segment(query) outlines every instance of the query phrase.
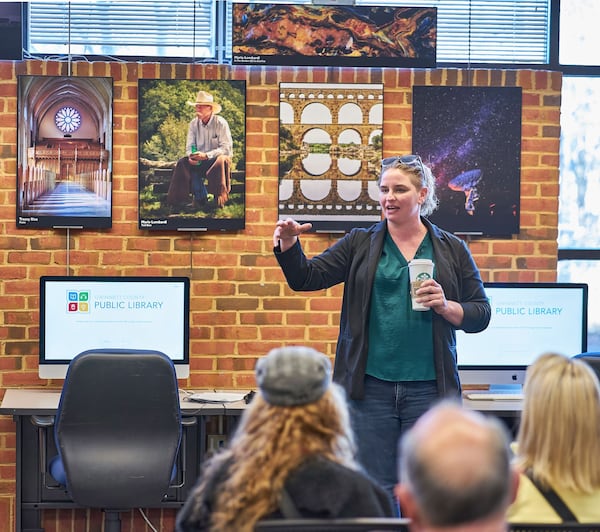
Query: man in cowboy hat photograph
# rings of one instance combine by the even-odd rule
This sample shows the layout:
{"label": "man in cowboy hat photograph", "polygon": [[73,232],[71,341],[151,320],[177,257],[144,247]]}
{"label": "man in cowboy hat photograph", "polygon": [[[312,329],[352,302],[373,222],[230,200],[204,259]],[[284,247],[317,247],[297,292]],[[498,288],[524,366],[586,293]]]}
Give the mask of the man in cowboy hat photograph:
{"label": "man in cowboy hat photograph", "polygon": [[233,141],[228,121],[218,114],[223,107],[214,100],[213,95],[203,90],[199,90],[194,101],[188,101],[187,104],[195,107],[196,116],[189,124],[186,145],[186,156],[179,159],[174,169],[166,200],[170,205],[175,206],[188,203],[190,191],[192,195],[192,208],[198,209],[213,200],[218,207],[223,207],[227,200],[231,189],[231,161]]}

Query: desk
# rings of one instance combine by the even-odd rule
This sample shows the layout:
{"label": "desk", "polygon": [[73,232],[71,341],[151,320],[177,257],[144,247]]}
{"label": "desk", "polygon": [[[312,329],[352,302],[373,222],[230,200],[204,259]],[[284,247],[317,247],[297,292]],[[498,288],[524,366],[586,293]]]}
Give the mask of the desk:
{"label": "desk", "polygon": [[[41,509],[77,508],[63,488],[48,488],[44,470],[45,456],[51,457],[56,454],[52,425],[42,427],[34,423],[36,416],[53,416],[56,412],[60,397],[60,390],[34,389],[7,389],[0,407],[0,414],[13,416],[16,426],[16,508],[15,523],[17,532],[41,532]],[[184,429],[181,450],[178,460],[178,486],[170,489],[160,508],[177,508],[181,507],[198,476],[202,460],[206,453],[210,434],[209,428],[217,420],[219,428],[213,433],[228,435],[247,405],[242,401],[227,403],[198,403],[186,400],[183,392],[181,398],[181,407]],[[499,417],[511,423],[520,417],[521,401],[474,401],[463,398],[463,404],[468,408]]]}
{"label": "desk", "polygon": [[[34,415],[55,415],[60,397],[60,390],[34,389],[20,389],[7,389],[0,407],[0,414],[17,416]],[[183,416],[196,416],[201,415],[205,416],[226,415],[241,415],[246,406],[243,401],[228,403],[199,403],[186,400],[186,394],[182,391],[180,404]],[[470,409],[505,417],[519,417],[522,409],[522,401],[508,401],[495,400],[493,401],[471,400],[464,398],[463,405]]]}
{"label": "desk", "polygon": [[470,409],[479,411],[485,414],[492,414],[502,418],[520,418],[522,407],[522,401],[518,400],[471,400],[463,397],[463,406]]}
{"label": "desk", "polygon": [[522,400],[471,400],[463,398],[463,406],[470,409],[479,411],[484,414],[496,416],[503,422],[513,438],[516,438],[522,411]]}
{"label": "desk", "polygon": [[[16,492],[15,531],[20,532],[42,532],[41,521],[41,511],[45,509],[68,508],[77,508],[64,489],[51,484],[47,478],[43,467],[47,457],[56,455],[51,417],[56,413],[60,397],[60,390],[32,389],[7,389],[0,407],[0,414],[13,416],[16,426]],[[183,435],[179,456],[176,486],[170,489],[160,508],[178,508],[182,506],[199,473],[201,463],[206,452],[209,433],[207,429],[217,421],[224,435],[230,434],[246,405],[243,401],[228,403],[198,403],[185,400],[185,394],[181,393],[181,404]],[[44,421],[45,416],[48,423],[45,427],[35,420]]]}

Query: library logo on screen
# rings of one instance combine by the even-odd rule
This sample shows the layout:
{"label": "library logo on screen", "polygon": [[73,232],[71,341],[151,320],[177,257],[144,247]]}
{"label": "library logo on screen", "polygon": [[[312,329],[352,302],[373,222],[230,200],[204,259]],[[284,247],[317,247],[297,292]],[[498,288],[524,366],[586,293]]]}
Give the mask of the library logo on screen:
{"label": "library logo on screen", "polygon": [[90,295],[89,290],[84,290],[80,291],[74,290],[67,290],[67,300],[68,306],[67,308],[69,313],[89,313],[90,309],[89,304]]}

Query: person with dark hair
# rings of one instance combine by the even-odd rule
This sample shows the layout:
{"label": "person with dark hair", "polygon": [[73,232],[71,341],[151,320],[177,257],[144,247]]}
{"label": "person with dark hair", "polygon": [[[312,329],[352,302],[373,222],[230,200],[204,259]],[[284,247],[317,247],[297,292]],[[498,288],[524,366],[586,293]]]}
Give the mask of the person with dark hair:
{"label": "person with dark hair", "polygon": [[506,512],[517,491],[519,477],[512,467],[508,432],[497,418],[487,417],[480,413],[463,409],[458,403],[443,401],[424,414],[399,442],[399,463],[398,472],[400,481],[395,490],[404,515],[411,520],[409,527],[413,532],[450,532],[455,530],[463,532],[505,532],[507,528]]}
{"label": "person with dark hair", "polygon": [[[350,400],[352,423],[357,438],[359,459],[368,473],[388,491],[391,501],[396,480],[396,446],[400,435],[414,424],[420,415],[441,397],[459,397],[461,389],[458,375],[455,331],[478,332],[486,328],[492,311],[478,270],[465,241],[431,223],[426,217],[437,207],[434,176],[417,154],[384,158],[378,183],[380,204],[384,219],[368,228],[354,228],[318,256],[307,259],[298,237],[312,228],[310,223],[301,224],[289,218],[277,221],[273,235],[274,253],[290,287],[297,291],[322,290],[344,282],[344,286],[333,380],[343,386]],[[416,301],[425,307],[425,311],[413,311],[410,290],[409,263],[414,259],[428,259],[434,262],[433,276],[422,282],[416,293]]]}
{"label": "person with dark hair", "polygon": [[258,520],[288,517],[338,518],[355,517],[392,517],[393,511],[385,491],[364,473],[354,457],[354,441],[343,390],[331,381],[331,362],[325,355],[308,347],[290,346],[272,350],[257,362],[255,370],[258,392],[244,412],[234,435],[226,447],[205,462],[199,481],[177,517],[176,532],[223,531],[252,532]]}

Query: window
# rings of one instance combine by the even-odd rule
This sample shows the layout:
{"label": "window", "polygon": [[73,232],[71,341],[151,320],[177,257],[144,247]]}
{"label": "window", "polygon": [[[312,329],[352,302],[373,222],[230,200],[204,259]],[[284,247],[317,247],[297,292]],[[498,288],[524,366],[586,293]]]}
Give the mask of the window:
{"label": "window", "polygon": [[26,49],[29,55],[126,57],[133,58],[152,57],[202,59],[217,60],[217,8],[223,3],[210,0],[123,1],[115,2],[108,0],[84,1],[75,0],[68,2],[28,2],[28,31]]}
{"label": "window", "polygon": [[560,0],[560,28],[559,61],[564,74],[563,79],[561,110],[561,133],[558,277],[558,281],[586,282],[589,286],[589,322],[588,351],[600,351],[600,207],[595,200],[600,192],[600,72],[597,48],[600,43],[600,36],[594,24],[600,15],[600,4],[595,0]]}
{"label": "window", "polygon": [[558,280],[566,282],[585,282],[589,284],[588,351],[600,351],[600,253],[600,206],[596,200],[600,195],[600,77],[580,76],[563,76],[561,111],[561,156],[560,160],[559,247]]}
{"label": "window", "polygon": [[559,62],[563,65],[598,65],[598,56],[597,51],[600,46],[600,34],[597,27],[597,22],[600,18],[600,3],[595,0],[560,0],[560,41]]}
{"label": "window", "polygon": [[[433,2],[438,8],[438,61],[442,63],[520,63],[543,64],[548,63],[548,30],[549,4],[548,0],[529,1],[507,0],[456,0]],[[409,5],[414,2],[402,1],[401,5]]]}
{"label": "window", "polygon": [[559,245],[560,249],[600,248],[600,205],[597,199],[600,195],[600,77],[580,76],[563,76],[561,111],[560,199],[559,214]]}
{"label": "window", "polygon": [[558,282],[584,282],[588,284],[588,295],[589,299],[588,304],[588,351],[600,351],[600,261],[594,260],[561,260],[558,264]]}
{"label": "window", "polygon": [[[31,56],[99,56],[111,58],[155,58],[226,62],[231,60],[231,0],[169,0],[157,1],[64,0],[53,2],[28,2],[29,31],[26,52]],[[434,5],[438,11],[438,37],[437,60],[440,64],[504,63],[509,64],[548,64],[549,0],[398,0],[395,5],[408,6]],[[356,5],[385,5],[391,0],[356,0]],[[310,0],[280,0],[280,3],[311,4]]]}

